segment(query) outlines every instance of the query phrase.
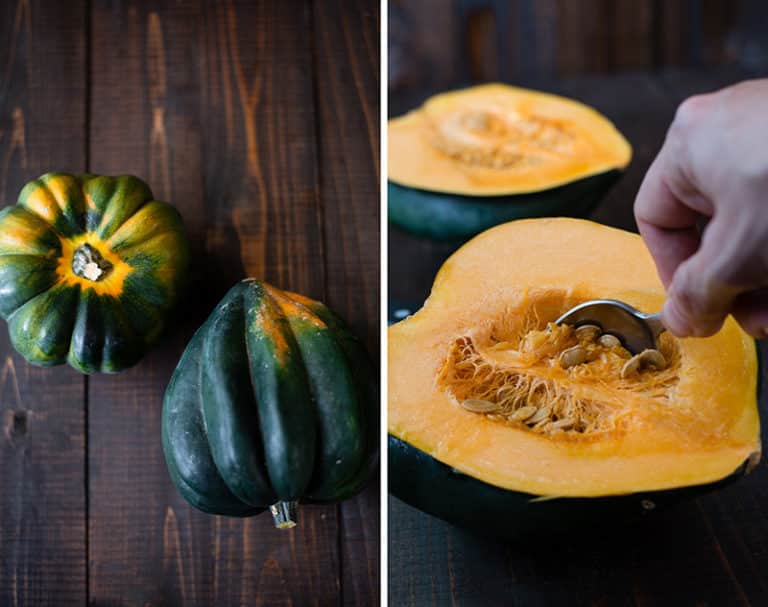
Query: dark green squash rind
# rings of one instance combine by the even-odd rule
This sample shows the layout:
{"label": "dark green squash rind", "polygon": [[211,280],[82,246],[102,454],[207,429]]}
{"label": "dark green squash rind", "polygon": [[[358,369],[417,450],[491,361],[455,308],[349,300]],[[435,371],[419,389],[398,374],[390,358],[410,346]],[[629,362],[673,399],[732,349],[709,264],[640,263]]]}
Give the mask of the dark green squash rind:
{"label": "dark green squash rind", "polygon": [[[331,466],[336,459],[350,460],[354,457],[357,461],[357,468],[342,481],[342,475],[335,476],[337,482],[333,487],[328,477],[324,480],[316,475],[313,479],[313,485],[303,501],[314,503],[332,503],[346,499],[358,493],[365,485],[377,468],[379,452],[379,378],[370,356],[357,336],[352,333],[345,323],[328,308],[319,302],[314,302],[309,308],[328,328],[327,334],[332,336],[341,353],[342,359],[354,384],[354,397],[348,403],[338,402],[338,414],[348,417],[356,415],[358,437],[353,448],[343,440],[351,428],[335,428],[333,424],[326,424],[326,429],[321,433],[322,437],[332,436],[332,441],[336,446],[321,457],[330,457]],[[331,411],[323,412],[321,407],[320,415],[332,415]]]}
{"label": "dark green squash rind", "polygon": [[258,281],[245,281],[235,288],[242,288],[245,306],[245,335],[252,388],[258,413],[267,471],[278,500],[287,502],[299,500],[311,482],[317,442],[316,422],[313,401],[303,361],[290,325],[277,304]]}
{"label": "dark green squash rind", "polygon": [[58,278],[56,271],[58,265],[56,259],[33,255],[0,255],[0,314],[4,319],[8,319],[10,315],[36,296],[49,289],[57,282]]}
{"label": "dark green squash rind", "polygon": [[623,171],[614,169],[557,187],[537,192],[496,196],[475,196],[434,192],[388,182],[388,213],[389,221],[405,231],[432,239],[461,242],[493,226],[517,219],[554,216],[577,217],[586,217],[596,206],[621,175]]}
{"label": "dark green squash rind", "polygon": [[300,351],[311,391],[318,436],[316,452],[317,456],[311,481],[306,493],[316,499],[328,499],[335,495],[337,487],[345,483],[357,470],[364,455],[364,434],[361,425],[362,417],[355,381],[344,355],[332,333],[326,326],[322,328],[309,321],[288,318]]}
{"label": "dark green squash rind", "polygon": [[[116,177],[48,173],[27,184],[20,193],[18,204],[0,211],[0,221],[9,220],[9,230],[30,226],[35,237],[18,246],[12,237],[0,250],[0,314],[9,321],[10,341],[30,363],[46,366],[68,363],[82,373],[115,373],[134,365],[162,333],[166,314],[175,303],[185,282],[185,272],[189,262],[189,248],[180,214],[171,205],[153,200],[150,188],[138,178],[125,175]],[[114,248],[133,269],[124,282],[125,291],[120,296],[98,295],[91,289],[77,286],[63,288],[67,300],[50,307],[46,291],[61,299],[62,286],[56,269],[62,253],[59,236],[72,237],[91,231],[105,238],[125,227],[122,237],[116,239]],[[43,215],[52,217],[50,223],[39,215],[40,210],[28,206],[30,195],[38,189],[44,190],[39,195],[57,200]],[[146,218],[127,227],[125,223],[146,207]],[[70,302],[72,292],[76,294],[77,303]],[[50,185],[54,178],[57,182],[55,189]]]}
{"label": "dark green squash rind", "polygon": [[277,500],[265,465],[258,407],[254,399],[245,339],[245,305],[242,291],[236,288],[230,291],[206,323],[200,358],[200,388],[198,400],[201,408],[209,450],[219,474],[233,495],[243,502],[258,507],[266,507]]}
{"label": "dark green squash rind", "polygon": [[205,431],[200,400],[200,364],[204,334],[209,326],[205,323],[195,334],[184,352],[165,393],[162,417],[162,447],[171,480],[185,499],[196,508],[207,513],[234,516],[250,516],[263,512],[264,508],[254,507],[244,503],[232,493],[222,479],[213,460]]}
{"label": "dark green squash rind", "polygon": [[[290,326],[294,350],[300,351],[303,364],[305,353],[315,359],[307,367],[314,376],[308,384],[314,389],[334,390],[334,382],[316,381],[325,371],[319,367],[323,356],[334,355],[335,359],[325,363],[333,368],[329,376],[338,376],[339,368],[349,364],[346,374],[354,383],[354,403],[329,394],[319,395],[313,393],[306,401],[311,407],[308,418],[320,441],[316,449],[299,435],[297,444],[312,447],[306,453],[312,456],[311,480],[302,479],[302,473],[288,480],[304,486],[297,498],[301,503],[331,503],[346,499],[361,489],[374,470],[378,448],[378,399],[377,378],[368,356],[360,343],[332,313],[321,304],[314,302],[306,308],[327,324],[326,334],[319,336],[308,331],[310,323],[298,318]],[[231,306],[256,310],[263,297],[271,297],[258,281],[244,281],[232,288],[203,326],[199,329],[185,351],[173,375],[165,396],[162,421],[163,447],[171,478],[184,497],[194,506],[206,512],[239,516],[247,516],[262,511],[258,506],[253,511],[231,491],[232,481],[227,470],[221,470],[211,455],[209,429],[218,420],[203,418],[200,363],[207,339],[220,340],[224,348],[234,340],[212,326],[224,306]],[[320,415],[351,415],[359,417],[354,425],[363,436],[356,445],[345,445],[343,441],[331,440],[336,449],[324,450],[323,434],[333,427],[333,420],[317,420]],[[254,412],[263,405],[252,392],[260,374],[246,387],[243,381],[234,382],[250,395]],[[344,473],[337,476],[326,473],[340,457],[346,464]],[[249,331],[260,332],[255,313],[244,318]],[[279,474],[291,475],[293,468],[278,461]],[[251,431],[262,434],[260,418],[258,424],[250,424]],[[247,450],[231,439],[232,432],[225,432],[235,449]],[[332,403],[328,410],[314,410],[319,400],[322,406]],[[339,429],[341,436],[347,436],[345,430]],[[330,456],[337,459],[317,461]],[[270,482],[275,474],[270,468]],[[267,339],[262,345],[270,349]],[[350,397],[350,391],[345,389],[343,393]],[[337,344],[337,350],[328,338]]]}
{"label": "dark green squash rind", "polygon": [[52,288],[41,292],[11,314],[8,318],[9,335],[14,349],[30,362],[42,366],[54,366],[66,362],[79,300],[78,288],[58,284]]}
{"label": "dark green squash rind", "polygon": [[389,490],[391,494],[421,511],[482,535],[499,539],[539,541],[543,538],[579,534],[601,534],[609,526],[636,521],[666,506],[725,487],[744,475],[749,462],[744,463],[728,477],[713,483],[667,490],[605,497],[540,499],[534,495],[499,488],[457,471],[399,438],[388,435]]}

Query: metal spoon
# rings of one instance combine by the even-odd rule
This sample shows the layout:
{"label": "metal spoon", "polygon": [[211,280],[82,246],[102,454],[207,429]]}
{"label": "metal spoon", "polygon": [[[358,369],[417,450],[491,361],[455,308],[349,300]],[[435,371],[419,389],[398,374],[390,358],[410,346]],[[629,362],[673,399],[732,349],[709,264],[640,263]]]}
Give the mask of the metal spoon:
{"label": "metal spoon", "polygon": [[657,338],[665,329],[662,323],[660,313],[646,314],[621,301],[606,299],[588,301],[574,307],[557,319],[556,324],[568,324],[573,325],[594,324],[600,327],[603,332],[612,334],[619,338],[625,348],[633,354],[637,354],[646,349],[657,349]]}

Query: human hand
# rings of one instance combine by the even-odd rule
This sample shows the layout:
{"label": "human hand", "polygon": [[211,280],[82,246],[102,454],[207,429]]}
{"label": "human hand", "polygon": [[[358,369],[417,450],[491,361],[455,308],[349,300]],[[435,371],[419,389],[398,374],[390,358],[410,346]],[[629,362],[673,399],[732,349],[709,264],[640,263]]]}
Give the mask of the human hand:
{"label": "human hand", "polygon": [[[749,334],[759,338],[768,337],[768,79],[744,82],[711,94],[690,97],[680,106],[661,150],[646,174],[635,202],[635,217],[640,231],[654,259],[661,279],[667,290],[667,299],[662,310],[662,318],[669,331],[678,336],[708,336],[718,332],[729,312]],[[711,219],[702,235],[697,223],[703,217]]]}

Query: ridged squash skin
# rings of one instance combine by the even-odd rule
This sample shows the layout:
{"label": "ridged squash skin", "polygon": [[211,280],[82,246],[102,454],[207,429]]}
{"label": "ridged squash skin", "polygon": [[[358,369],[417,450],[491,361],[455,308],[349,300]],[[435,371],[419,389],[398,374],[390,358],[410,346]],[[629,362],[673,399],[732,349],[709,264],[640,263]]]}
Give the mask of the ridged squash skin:
{"label": "ridged squash skin", "polygon": [[750,470],[750,463],[746,462],[726,478],[709,484],[673,489],[610,496],[577,498],[569,497],[543,499],[539,496],[497,487],[452,468],[397,437],[388,435],[388,462],[389,490],[392,495],[423,512],[487,537],[519,542],[550,540],[562,537],[607,535],[612,532],[617,524],[627,524],[640,521],[673,504],[724,488],[741,478]]}
{"label": "ridged squash skin", "polygon": [[388,186],[388,219],[394,225],[411,234],[440,241],[461,242],[493,226],[517,219],[553,216],[563,216],[585,218],[592,212],[623,173],[619,170],[610,170],[598,175],[594,175],[565,185],[538,192],[484,197],[436,192],[400,185],[389,181]]}
{"label": "ridged squash skin", "polygon": [[320,302],[253,280],[245,280],[232,288],[187,345],[165,394],[162,419],[162,444],[171,479],[185,499],[204,512],[234,516],[251,516],[271,507],[279,528],[295,525],[295,503],[335,503],[359,492],[377,465],[378,452],[378,382],[375,370],[362,344],[334,314]]}
{"label": "ridged squash skin", "polygon": [[7,322],[13,347],[32,364],[49,366],[67,363],[82,373],[115,373],[135,364],[162,333],[169,310],[174,306],[184,283],[189,260],[189,247],[180,215],[171,205],[156,200],[146,183],[133,176],[72,175],[63,173],[48,173],[28,183],[21,191],[17,204],[0,211],[0,314]]}

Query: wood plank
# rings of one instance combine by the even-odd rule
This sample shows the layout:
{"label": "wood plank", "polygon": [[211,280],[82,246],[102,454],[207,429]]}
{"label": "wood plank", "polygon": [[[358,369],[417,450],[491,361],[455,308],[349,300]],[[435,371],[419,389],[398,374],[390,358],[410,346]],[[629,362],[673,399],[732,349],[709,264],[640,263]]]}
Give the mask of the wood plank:
{"label": "wood plank", "polygon": [[[87,596],[84,377],[68,367],[44,369],[30,365],[13,351],[4,326],[0,336],[0,541],[0,604],[7,606],[85,604]],[[2,3],[0,10],[0,193],[5,203],[13,204],[25,182],[51,170],[82,172],[86,169],[86,77],[85,2],[64,3],[41,0],[20,0]]]}
{"label": "wood plank", "polygon": [[[325,238],[326,280],[325,301],[348,320],[355,332],[363,338],[371,355],[378,360],[380,340],[379,323],[380,310],[379,131],[379,3],[375,0],[358,0],[352,3],[341,0],[323,1],[314,2],[316,91],[318,118],[320,193]],[[377,476],[362,494],[340,505],[341,515],[342,605],[379,605],[379,485]]]}
{"label": "wood plank", "polygon": [[618,71],[627,70],[650,69],[653,65],[653,53],[655,38],[653,28],[655,15],[654,4],[652,0],[636,0],[632,2],[616,2],[612,9],[611,20],[607,24],[608,30],[603,32],[603,36],[610,37],[610,58],[612,69]]}
{"label": "wood plank", "polygon": [[407,88],[434,87],[443,88],[455,82],[460,75],[460,67],[463,57],[459,34],[459,24],[455,3],[444,0],[400,0],[389,5],[389,39],[388,44],[389,66],[389,86],[393,91]]}
{"label": "wood plank", "polygon": [[691,50],[689,42],[691,35],[690,29],[691,23],[687,9],[690,4],[684,0],[674,0],[663,2],[656,1],[654,20],[656,27],[654,47],[655,58],[654,63],[656,68],[667,67],[679,67],[688,63],[691,56]]}
{"label": "wood plank", "polygon": [[267,515],[245,520],[206,516],[185,504],[168,479],[160,447],[160,415],[163,390],[184,344],[221,296],[237,280],[248,274],[320,298],[324,285],[322,237],[319,216],[309,3],[303,2],[261,3],[242,2],[156,3],[93,1],[93,114],[91,141],[93,171],[112,173],[128,171],[148,178],[157,196],[172,202],[181,209],[193,244],[193,282],[168,338],[135,368],[117,377],[92,380],[90,393],[91,471],[91,595],[94,602],[128,604],[285,605],[334,603],[339,590],[338,524],[335,507],[303,507],[296,530],[276,531]]}
{"label": "wood plank", "polygon": [[608,38],[600,34],[606,30],[606,10],[611,10],[612,6],[600,0],[557,0],[557,70],[560,75],[569,76],[586,72],[599,72],[606,71],[609,65]]}

